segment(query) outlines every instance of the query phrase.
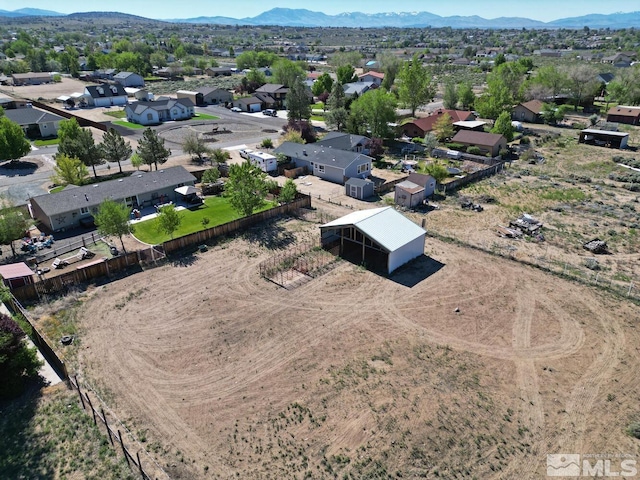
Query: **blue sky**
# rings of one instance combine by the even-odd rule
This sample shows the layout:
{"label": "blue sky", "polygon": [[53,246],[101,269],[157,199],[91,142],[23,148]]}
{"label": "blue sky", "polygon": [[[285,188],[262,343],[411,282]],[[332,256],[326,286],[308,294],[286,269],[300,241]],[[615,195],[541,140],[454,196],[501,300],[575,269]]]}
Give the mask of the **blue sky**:
{"label": "blue sky", "polygon": [[546,21],[595,13],[604,14],[640,10],[640,6],[632,7],[634,1],[626,0],[523,0],[519,1],[507,0],[459,0],[455,1],[437,0],[406,0],[397,4],[388,0],[322,0],[318,2],[302,2],[298,0],[279,0],[273,3],[254,0],[233,0],[228,2],[220,0],[189,0],[184,3],[174,0],[85,0],[81,2],[74,0],[24,0],[20,2],[0,0],[0,9],[11,10],[28,7],[52,10],[63,13],[94,11],[118,11],[157,19],[186,18],[201,16],[227,16],[235,18],[252,17],[274,7],[293,8],[305,8],[330,14],[358,11],[368,13],[378,13],[394,11],[425,11],[444,16],[459,15],[463,16],[476,15],[489,19],[504,16],[517,16]]}

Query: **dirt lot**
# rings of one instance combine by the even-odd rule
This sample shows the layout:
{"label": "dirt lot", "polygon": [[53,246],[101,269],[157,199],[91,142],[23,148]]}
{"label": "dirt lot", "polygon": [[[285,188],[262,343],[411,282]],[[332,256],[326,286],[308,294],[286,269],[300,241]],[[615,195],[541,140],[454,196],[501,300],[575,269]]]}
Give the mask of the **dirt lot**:
{"label": "dirt lot", "polygon": [[637,443],[624,433],[630,421],[639,419],[636,371],[640,366],[637,329],[638,307],[532,268],[435,240],[427,240],[426,256],[388,280],[344,261],[334,270],[289,292],[258,277],[258,263],[275,253],[267,247],[316,237],[318,224],[293,218],[224,242],[203,253],[89,291],[78,314],[81,326],[76,346],[81,376],[96,386],[113,410],[138,436],[172,478],[348,478],[473,478],[542,478],[546,471],[546,453],[572,452],[638,454]]}

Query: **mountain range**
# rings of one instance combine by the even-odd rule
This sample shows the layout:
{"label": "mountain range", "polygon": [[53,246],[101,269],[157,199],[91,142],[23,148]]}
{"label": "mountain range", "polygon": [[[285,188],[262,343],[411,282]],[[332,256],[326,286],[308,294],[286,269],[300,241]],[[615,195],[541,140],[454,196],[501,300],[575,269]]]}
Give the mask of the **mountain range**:
{"label": "mountain range", "polygon": [[[299,27],[336,27],[359,28],[365,26],[369,28],[384,27],[410,28],[441,27],[493,29],[550,28],[609,28],[614,29],[640,27],[640,11],[609,14],[589,14],[584,16],[564,18],[548,22],[543,22],[523,17],[503,17],[492,19],[486,19],[479,16],[454,16],[444,17],[427,12],[393,12],[372,14],[353,12],[330,15],[305,9],[273,8],[254,17],[238,18],[219,16],[205,16],[182,19],[167,19],[166,22],[179,23],[232,25],[269,25]],[[23,8],[15,11],[0,10],[0,17],[53,16],[66,16],[57,12],[31,8]]]}

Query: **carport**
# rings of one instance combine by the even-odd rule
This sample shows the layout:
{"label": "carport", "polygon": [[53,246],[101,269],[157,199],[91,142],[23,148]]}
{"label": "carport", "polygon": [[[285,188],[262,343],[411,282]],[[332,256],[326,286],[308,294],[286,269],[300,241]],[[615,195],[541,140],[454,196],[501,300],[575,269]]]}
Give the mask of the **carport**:
{"label": "carport", "polygon": [[401,266],[424,253],[425,231],[391,207],[379,208],[354,212],[338,219],[321,226],[321,237],[322,247],[335,253],[353,263],[365,265],[369,269],[389,274]]}

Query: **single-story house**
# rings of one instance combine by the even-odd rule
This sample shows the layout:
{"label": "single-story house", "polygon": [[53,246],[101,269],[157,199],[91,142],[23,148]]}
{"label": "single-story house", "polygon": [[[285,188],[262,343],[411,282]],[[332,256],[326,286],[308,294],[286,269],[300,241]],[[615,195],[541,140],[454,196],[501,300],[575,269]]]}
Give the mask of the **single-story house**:
{"label": "single-story house", "polygon": [[527,102],[521,103],[515,107],[512,114],[512,119],[523,122],[536,123],[540,121],[540,115],[542,111],[544,105],[542,101],[535,99]]}
{"label": "single-story house", "polygon": [[193,102],[187,98],[180,98],[176,99],[172,99],[153,101],[139,101],[128,104],[125,107],[128,122],[137,123],[143,125],[156,125],[166,121],[170,121],[183,120],[191,118],[195,115],[195,110]]}
{"label": "single-story house", "polygon": [[380,86],[384,80],[385,74],[380,72],[373,71],[369,71],[362,74],[358,75],[358,82],[369,82],[373,83],[377,86]]}
{"label": "single-story house", "polygon": [[197,91],[202,97],[202,105],[210,105],[225,104],[229,103],[233,101],[233,94],[228,90],[222,88],[214,87],[200,87]]}
{"label": "single-story house", "polygon": [[232,71],[230,67],[209,67],[204,70],[205,74],[210,77],[224,76],[228,76],[232,75]]}
{"label": "single-story house", "polygon": [[4,114],[10,120],[20,125],[25,133],[25,136],[32,139],[37,138],[45,138],[57,136],[60,121],[65,120],[64,118],[58,115],[34,108],[20,108],[16,109],[5,110]]}
{"label": "single-story house", "polygon": [[195,184],[196,178],[182,166],[177,166],[156,171],[146,172],[138,171],[125,178],[81,186],[70,186],[57,193],[50,193],[30,198],[28,206],[32,217],[38,221],[51,231],[55,232],[80,226],[81,220],[89,218],[98,211],[100,204],[107,199],[124,203],[131,208],[140,208],[177,200],[176,187]]}
{"label": "single-story house", "polygon": [[104,80],[113,80],[117,72],[116,69],[110,68],[106,69],[102,69],[96,70],[92,73],[92,77],[95,79]]}
{"label": "single-story house", "polygon": [[424,255],[424,245],[426,233],[423,229],[391,207],[384,207],[368,210],[356,211],[321,226],[321,242],[324,249],[337,249],[340,256],[357,264],[363,264],[374,270],[381,270],[388,274],[415,258]]}
{"label": "single-story house", "polygon": [[306,168],[309,173],[325,180],[344,185],[349,178],[366,178],[370,176],[372,167],[373,158],[361,153],[337,149],[316,144],[300,144],[292,142],[285,142],[274,150],[274,154],[284,154],[288,161],[295,163],[296,168],[301,167]]}
{"label": "single-story house", "polygon": [[343,85],[345,97],[350,98],[360,97],[361,96],[368,91],[373,88],[375,88],[375,83],[371,82],[355,82],[351,83],[347,83]]}
{"label": "single-story house", "polygon": [[24,99],[15,99],[11,97],[4,95],[0,94],[0,105],[5,111],[11,109],[21,108],[25,108],[29,106],[30,102]]}
{"label": "single-story house", "polygon": [[255,96],[240,98],[234,101],[234,106],[239,108],[246,112],[261,112],[262,108],[263,101]]}
{"label": "single-story house", "polygon": [[119,105],[126,105],[128,101],[128,96],[122,85],[118,84],[100,84],[102,85],[89,86],[85,87],[85,93],[89,106],[104,107]]}
{"label": "single-story house", "polygon": [[328,132],[323,138],[315,143],[317,145],[321,145],[327,147],[367,154],[370,153],[367,146],[370,139],[366,136],[351,134],[340,132]]}
{"label": "single-story house", "polygon": [[605,72],[607,73],[601,73],[596,76],[596,80],[605,85],[608,85],[615,77],[614,73],[609,72]]}
{"label": "single-story house", "polygon": [[30,72],[28,73],[16,73],[11,75],[12,82],[14,86],[34,85],[38,85],[52,82],[52,77],[50,73],[44,72]]}
{"label": "single-story house", "polygon": [[362,200],[370,197],[374,195],[375,184],[372,180],[368,179],[356,178],[355,177],[347,180],[345,184],[346,195],[355,198]]}
{"label": "single-story house", "polygon": [[422,138],[434,129],[436,123],[442,115],[447,114],[450,116],[453,123],[463,121],[472,121],[476,119],[476,115],[471,111],[449,110],[440,109],[427,116],[414,119],[406,122],[401,125],[401,134],[411,138],[418,137]]}
{"label": "single-story house", "polygon": [[610,148],[625,149],[628,145],[629,133],[591,129],[585,129],[580,132],[579,139],[579,143],[584,143],[589,145],[593,145]]}
{"label": "single-story house", "polygon": [[460,130],[452,139],[452,143],[457,143],[469,146],[477,146],[480,150],[481,154],[490,154],[493,158],[499,155],[500,151],[507,148],[507,141],[503,135],[466,130]]}
{"label": "single-story house", "polygon": [[33,283],[33,276],[34,272],[29,268],[27,264],[22,262],[4,265],[0,265],[0,277],[2,277],[3,283],[11,289],[28,285]]}
{"label": "single-story house", "polygon": [[124,87],[144,87],[145,83],[144,78],[140,75],[136,73],[132,72],[120,72],[113,76],[114,81],[120,84]]}
{"label": "single-story house", "polygon": [[610,109],[607,114],[607,122],[628,124],[631,125],[640,125],[640,106],[625,106],[619,105]]}
{"label": "single-story house", "polygon": [[286,96],[290,89],[281,84],[271,84],[267,83],[255,90],[254,95],[260,99],[259,95],[268,96],[272,98],[275,102],[273,107],[277,108],[281,108],[285,107],[286,103]]}

